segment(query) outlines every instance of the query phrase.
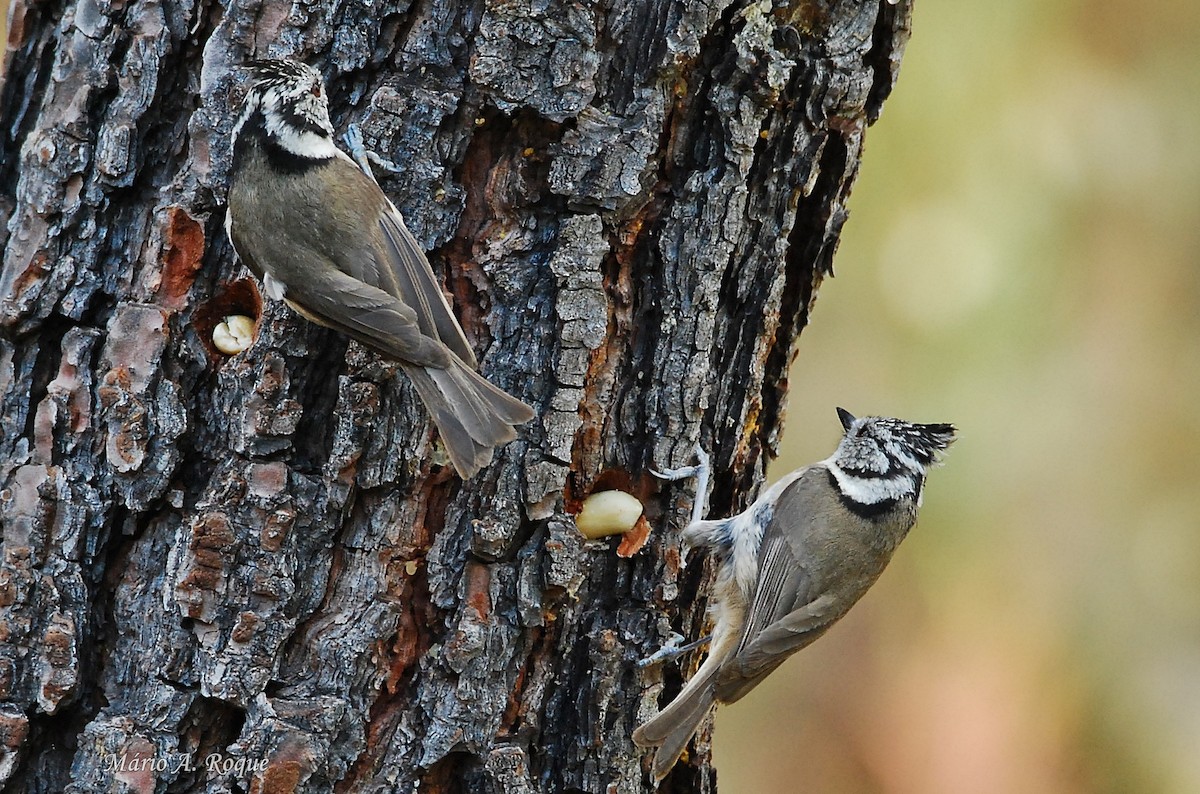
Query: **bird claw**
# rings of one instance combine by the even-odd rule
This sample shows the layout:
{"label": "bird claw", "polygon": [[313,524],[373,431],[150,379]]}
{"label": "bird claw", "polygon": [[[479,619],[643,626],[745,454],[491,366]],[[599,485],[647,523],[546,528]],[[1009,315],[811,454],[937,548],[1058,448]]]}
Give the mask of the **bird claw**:
{"label": "bird claw", "polygon": [[711,465],[711,458],[699,442],[694,451],[697,461],[695,465],[660,471],[651,469],[650,473],[657,478],[667,481],[676,481],[692,477],[697,477],[696,492],[691,519],[692,523],[701,520],[705,511],[705,503],[707,496]]}
{"label": "bird claw", "polygon": [[685,637],[677,632],[671,632],[666,642],[658,651],[640,660],[636,664],[639,669],[643,669],[652,665],[675,658],[702,645],[711,641],[712,636],[708,635],[690,643],[680,645]]}
{"label": "bird claw", "polygon": [[694,476],[705,476],[710,467],[710,457],[699,443],[695,448],[694,453],[698,461],[696,465],[688,466],[660,471],[651,469],[650,473],[661,480],[676,481]]}
{"label": "bird claw", "polygon": [[390,173],[398,173],[403,169],[392,161],[384,158],[375,152],[366,148],[361,128],[357,123],[353,122],[348,125],[343,138],[350,155],[364,172],[375,181],[375,177],[371,167],[372,163]]}
{"label": "bird claw", "polygon": [[697,474],[702,467],[698,465],[694,465],[661,471],[654,469],[650,469],[650,473],[657,478],[667,481],[676,481],[688,478]]}

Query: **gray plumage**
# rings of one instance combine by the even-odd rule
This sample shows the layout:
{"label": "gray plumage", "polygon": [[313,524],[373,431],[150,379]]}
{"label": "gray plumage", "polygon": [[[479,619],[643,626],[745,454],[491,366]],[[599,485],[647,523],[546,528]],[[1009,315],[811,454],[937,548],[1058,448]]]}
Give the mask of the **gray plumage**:
{"label": "gray plumage", "polygon": [[926,471],[954,437],[952,425],[920,425],[876,417],[856,419],[839,408],[846,434],[833,457],[788,474],[741,514],[725,520],[694,520],[682,534],[685,545],[706,547],[718,557],[718,574],[711,600],[715,623],[707,659],[679,694],[664,710],[634,731],[633,738],[638,745],[657,748],[651,769],[656,780],[666,776],[715,702],[735,703],[790,656],[818,639],[860,599],[880,575],[916,519]]}
{"label": "gray plumage", "polygon": [[284,301],[308,320],[338,330],[401,364],[438,427],[454,467],[464,479],[491,461],[494,448],[516,437],[514,426],[532,419],[534,411],[476,373],[477,361],[420,247],[404,225],[401,215],[372,178],[334,146],[320,75],[310,67],[291,61],[264,61],[248,67],[253,77],[234,136],[234,165],[229,189],[227,231],[242,261],[263,281],[266,294]]}

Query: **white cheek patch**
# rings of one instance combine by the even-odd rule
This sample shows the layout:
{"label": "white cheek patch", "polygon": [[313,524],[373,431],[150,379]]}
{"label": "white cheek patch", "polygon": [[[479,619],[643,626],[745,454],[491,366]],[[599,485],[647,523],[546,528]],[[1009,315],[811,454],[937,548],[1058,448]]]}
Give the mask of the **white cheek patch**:
{"label": "white cheek patch", "polygon": [[279,120],[273,113],[267,116],[266,128],[269,135],[273,137],[280,147],[291,154],[312,160],[325,160],[335,157],[339,151],[329,136],[315,133],[307,130],[298,131],[292,126]]}
{"label": "white cheek patch", "polygon": [[834,476],[843,495],[855,502],[865,505],[873,505],[889,500],[897,500],[914,494],[914,483],[911,476],[904,476],[885,478],[860,478],[845,472],[832,460],[827,460],[825,464]]}
{"label": "white cheek patch", "polygon": [[[291,154],[310,159],[324,160],[335,156],[336,148],[332,140],[332,130],[327,115],[312,97],[301,98],[298,107],[296,97],[288,97],[275,89],[268,91],[260,105],[264,115],[266,133],[277,142],[280,147]],[[278,109],[285,105],[290,105],[313,124],[321,128],[319,133],[306,129],[298,129],[296,125],[282,117]]]}

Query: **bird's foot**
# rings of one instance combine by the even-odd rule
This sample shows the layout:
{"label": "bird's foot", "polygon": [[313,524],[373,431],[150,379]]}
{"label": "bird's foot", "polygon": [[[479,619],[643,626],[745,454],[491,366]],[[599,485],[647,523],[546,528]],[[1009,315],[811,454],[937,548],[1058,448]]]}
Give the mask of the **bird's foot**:
{"label": "bird's foot", "polygon": [[710,465],[710,458],[702,446],[697,445],[695,452],[698,463],[694,465],[660,471],[652,469],[649,471],[657,478],[669,481],[676,481],[695,476],[705,477]]}
{"label": "bird's foot", "polygon": [[670,660],[710,642],[713,635],[708,635],[690,643],[680,645],[685,637],[677,632],[672,632],[667,641],[659,650],[637,662],[637,666],[643,669],[654,664]]}
{"label": "bird's foot", "polygon": [[384,158],[375,152],[366,148],[360,126],[356,123],[349,123],[343,139],[351,156],[363,171],[375,181],[375,177],[372,168],[372,163],[390,173],[398,173],[403,169],[392,161]]}
{"label": "bird's foot", "polygon": [[704,514],[711,468],[710,463],[710,457],[699,443],[694,451],[697,461],[696,465],[661,471],[649,470],[654,476],[667,481],[676,481],[692,477],[697,477],[696,492],[691,519],[692,523],[702,520]]}

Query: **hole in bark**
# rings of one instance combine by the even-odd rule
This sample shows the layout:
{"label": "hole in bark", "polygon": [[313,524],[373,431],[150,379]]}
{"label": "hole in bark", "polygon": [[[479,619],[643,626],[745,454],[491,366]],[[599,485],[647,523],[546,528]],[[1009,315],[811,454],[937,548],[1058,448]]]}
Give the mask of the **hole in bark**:
{"label": "hole in bark", "polygon": [[564,501],[566,512],[573,516],[578,514],[585,499],[593,493],[612,490],[618,490],[630,493],[644,501],[645,494],[629,473],[621,469],[609,469],[602,472],[591,484],[585,492],[578,492],[573,488],[569,488],[564,496]]}
{"label": "hole in bark", "polygon": [[207,760],[211,757],[222,759],[228,757],[227,748],[240,736],[246,717],[244,709],[228,701],[204,696],[197,696],[181,722],[182,732],[179,752],[189,757],[191,764],[172,785],[171,791],[191,791],[202,787],[207,775]]}
{"label": "hole in bark", "polygon": [[[622,539],[616,553],[622,557],[630,557],[643,547],[652,530],[646,512],[648,498],[656,488],[644,475],[636,479],[622,469],[609,469],[599,475],[586,494],[568,493],[565,500],[567,512],[576,518],[579,531],[586,537],[593,540],[609,535],[618,535]],[[585,516],[584,505],[592,495],[598,497],[588,507]]]}
{"label": "hole in bark", "polygon": [[254,323],[254,334],[257,339],[262,313],[263,301],[256,284],[252,279],[241,279],[236,281],[222,283],[213,297],[198,307],[193,314],[192,324],[198,334],[210,361],[216,363],[224,361],[230,355],[217,349],[213,342],[213,330],[227,317],[235,315],[243,315],[250,318]]}

